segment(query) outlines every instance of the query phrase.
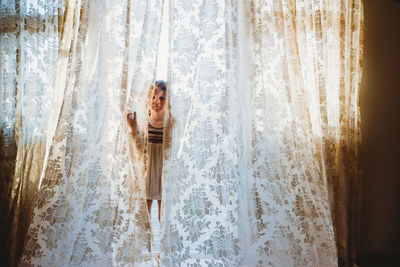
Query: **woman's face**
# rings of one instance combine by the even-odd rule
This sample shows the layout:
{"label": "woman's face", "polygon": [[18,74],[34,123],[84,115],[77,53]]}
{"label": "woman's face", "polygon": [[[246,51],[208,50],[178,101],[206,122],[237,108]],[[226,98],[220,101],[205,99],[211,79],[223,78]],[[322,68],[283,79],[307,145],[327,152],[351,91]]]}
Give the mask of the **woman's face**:
{"label": "woman's face", "polygon": [[165,109],[166,97],[166,92],[162,90],[159,87],[155,86],[154,89],[152,98],[151,103],[151,111],[156,112],[160,112],[164,110]]}

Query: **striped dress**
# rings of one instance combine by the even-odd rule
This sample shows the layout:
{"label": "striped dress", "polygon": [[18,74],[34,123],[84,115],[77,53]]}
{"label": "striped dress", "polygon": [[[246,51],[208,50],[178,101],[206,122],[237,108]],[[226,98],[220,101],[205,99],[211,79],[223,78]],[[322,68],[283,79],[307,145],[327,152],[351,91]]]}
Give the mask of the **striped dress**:
{"label": "striped dress", "polygon": [[147,199],[156,200],[161,200],[162,186],[162,177],[163,155],[163,127],[159,128],[152,126],[149,120],[148,125],[148,158],[146,186],[146,191]]}

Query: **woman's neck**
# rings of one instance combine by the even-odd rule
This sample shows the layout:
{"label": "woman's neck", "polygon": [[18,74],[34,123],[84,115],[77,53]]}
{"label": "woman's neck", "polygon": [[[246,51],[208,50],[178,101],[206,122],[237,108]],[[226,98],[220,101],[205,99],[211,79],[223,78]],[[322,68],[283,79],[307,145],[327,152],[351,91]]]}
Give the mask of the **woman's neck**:
{"label": "woman's neck", "polygon": [[164,109],[163,111],[157,112],[151,111],[151,113],[149,117],[150,121],[152,125],[157,127],[162,126],[163,126],[164,120],[164,113],[165,115]]}

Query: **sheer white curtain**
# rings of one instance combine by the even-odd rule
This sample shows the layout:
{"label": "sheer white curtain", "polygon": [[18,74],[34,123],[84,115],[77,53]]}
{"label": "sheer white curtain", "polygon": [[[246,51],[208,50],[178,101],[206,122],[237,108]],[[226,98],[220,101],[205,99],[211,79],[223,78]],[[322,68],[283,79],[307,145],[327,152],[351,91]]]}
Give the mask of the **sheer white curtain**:
{"label": "sheer white curtain", "polygon": [[[277,0],[253,1],[186,1],[170,0],[169,8],[170,38],[168,114],[165,134],[163,212],[160,259],[163,266],[334,266],[338,264],[335,237],[339,248],[340,264],[352,263],[357,215],[351,200],[357,200],[359,131],[358,85],[361,71],[362,1]],[[158,265],[157,255],[148,253],[152,238],[146,204],[143,180],[145,151],[138,151],[129,139],[125,119],[126,108],[137,111],[140,131],[146,128],[147,81],[154,80],[163,3],[159,0],[137,1],[77,0],[65,2],[65,13],[60,21],[57,67],[54,69],[56,40],[55,20],[46,25],[53,36],[41,74],[24,77],[30,71],[14,59],[29,61],[37,57],[26,57],[16,48],[23,46],[18,38],[2,33],[2,70],[16,69],[2,77],[2,117],[5,152],[1,162],[12,174],[4,184],[2,199],[21,200],[21,188],[30,183],[37,189],[40,169],[44,165],[33,218],[25,242],[21,265]],[[31,127],[24,119],[24,105],[40,116],[41,127]],[[44,91],[32,97],[31,85],[38,75],[42,80],[36,84]],[[22,128],[27,135],[40,131],[40,139],[23,139]],[[18,154],[17,147],[40,147],[25,154]],[[6,30],[15,26],[11,17],[2,18]],[[22,160],[12,163],[14,155]],[[18,90],[25,83],[27,90]],[[32,176],[23,174],[27,169]],[[143,142],[147,133],[142,132]]]}
{"label": "sheer white curtain", "polygon": [[[334,266],[338,265],[333,218],[347,215],[351,207],[345,202],[341,202],[337,195],[347,193],[338,190],[337,183],[342,178],[341,189],[348,189],[342,180],[357,184],[357,148],[359,144],[358,88],[359,84],[362,25],[362,1],[320,1],[316,0],[280,1],[172,1],[171,6],[170,110],[172,125],[165,152],[164,189],[164,217],[161,247],[161,262],[167,266]],[[337,237],[346,238],[346,234],[336,229]],[[342,214],[335,208],[339,205],[345,205]],[[341,229],[353,224],[348,220]],[[344,168],[353,164],[352,171]]]}
{"label": "sheer white curtain", "polygon": [[51,104],[58,45],[58,18],[60,11],[62,14],[62,1],[40,1],[1,1],[0,36],[0,121],[0,194],[1,210],[0,228],[1,244],[0,261],[7,266],[15,266],[21,252],[24,238],[29,226],[35,199],[37,193],[40,175],[43,164],[46,144],[46,132]]}
{"label": "sheer white curtain", "polygon": [[127,108],[136,110],[145,117],[143,101],[148,94],[144,82],[154,78],[162,9],[162,2],[157,0],[143,1],[84,1],[67,1],[59,48],[55,86],[48,132],[48,143],[44,170],[33,219],[25,243],[23,256],[19,264],[68,266],[73,265],[93,266],[98,265],[152,264],[152,259],[149,253],[151,234],[143,188],[142,173],[143,164],[140,160],[131,160],[125,113]]}

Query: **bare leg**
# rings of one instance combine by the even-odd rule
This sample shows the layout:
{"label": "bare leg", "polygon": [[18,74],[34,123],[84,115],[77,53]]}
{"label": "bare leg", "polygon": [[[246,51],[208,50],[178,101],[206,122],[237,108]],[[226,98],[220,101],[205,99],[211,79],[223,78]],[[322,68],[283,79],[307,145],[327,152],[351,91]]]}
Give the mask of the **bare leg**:
{"label": "bare leg", "polygon": [[[151,222],[151,209],[153,200],[149,199],[147,199],[147,205],[148,209],[149,219]],[[150,253],[151,251],[151,242],[148,247],[149,251]]]}
{"label": "bare leg", "polygon": [[151,217],[151,209],[153,200],[149,199],[147,199],[147,205],[148,209],[149,217]]}
{"label": "bare leg", "polygon": [[158,217],[160,223],[161,211],[161,200],[157,200],[158,202]]}

